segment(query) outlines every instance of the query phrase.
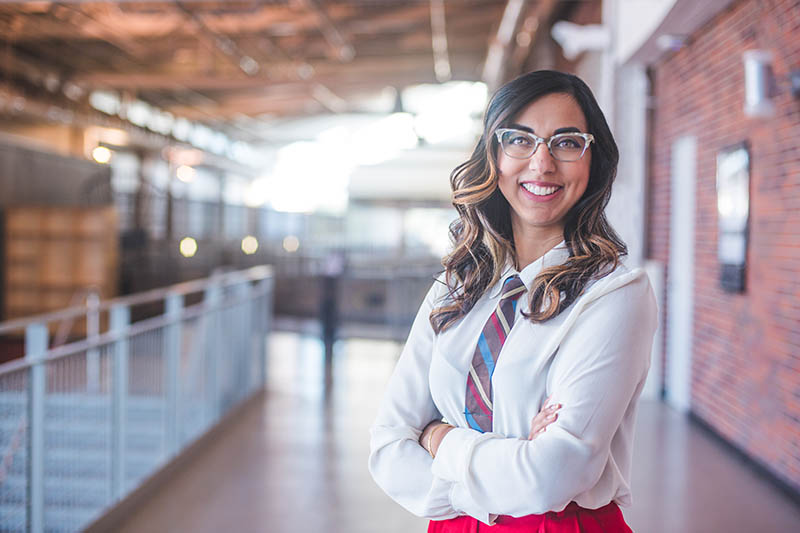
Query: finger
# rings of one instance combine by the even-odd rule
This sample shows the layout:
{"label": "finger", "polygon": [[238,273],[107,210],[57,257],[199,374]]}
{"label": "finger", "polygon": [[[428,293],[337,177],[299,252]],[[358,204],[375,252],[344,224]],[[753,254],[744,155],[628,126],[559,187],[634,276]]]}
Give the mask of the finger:
{"label": "finger", "polygon": [[541,413],[546,414],[551,414],[557,411],[562,407],[561,404],[552,404],[541,411]]}
{"label": "finger", "polygon": [[533,418],[531,422],[531,428],[537,428],[544,424],[548,424],[555,420],[556,415],[557,417],[557,412],[553,411],[542,411]]}
{"label": "finger", "polygon": [[551,412],[542,412],[533,419],[532,423],[532,427],[537,426],[548,423],[548,421],[552,419],[552,416],[557,413]]}
{"label": "finger", "polygon": [[556,421],[558,417],[558,413],[553,413],[549,415],[538,420],[534,419],[531,429],[532,432],[535,432],[539,430]]}
{"label": "finger", "polygon": [[546,427],[542,427],[536,431],[532,431],[529,435],[529,440],[533,440],[534,439],[538,436],[545,431]]}
{"label": "finger", "polygon": [[558,415],[558,413],[554,411],[550,412],[545,412],[541,413],[541,416],[537,416],[534,420],[532,425],[542,425],[542,424],[546,425],[550,423],[556,419]]}

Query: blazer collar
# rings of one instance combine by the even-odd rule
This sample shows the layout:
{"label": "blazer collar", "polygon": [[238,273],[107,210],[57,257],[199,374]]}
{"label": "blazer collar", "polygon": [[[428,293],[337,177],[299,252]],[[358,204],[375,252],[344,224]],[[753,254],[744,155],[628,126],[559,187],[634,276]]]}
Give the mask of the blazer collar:
{"label": "blazer collar", "polygon": [[522,281],[528,291],[530,290],[534,279],[544,268],[561,264],[569,258],[569,250],[564,240],[552,248],[542,256],[535,261],[526,266],[518,273],[513,264],[509,261],[505,266],[504,271],[497,283],[490,288],[488,292],[490,299],[499,296],[504,281],[510,276],[515,274],[519,274]]}

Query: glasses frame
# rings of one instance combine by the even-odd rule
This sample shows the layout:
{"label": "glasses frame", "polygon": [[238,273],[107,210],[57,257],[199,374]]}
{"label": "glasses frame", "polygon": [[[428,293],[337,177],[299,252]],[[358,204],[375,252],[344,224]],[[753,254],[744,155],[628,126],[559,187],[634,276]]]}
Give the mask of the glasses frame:
{"label": "glasses frame", "polygon": [[[538,136],[530,132],[513,128],[498,128],[495,132],[499,146],[507,156],[516,159],[528,159],[534,155],[540,144],[544,144],[553,158],[562,162],[574,162],[581,159],[590,145],[594,140],[593,134],[578,132],[567,132],[554,135],[546,139]],[[566,136],[580,136],[585,140],[585,144],[581,153],[576,159],[565,160],[558,157],[554,154],[551,145],[554,140],[565,137]],[[517,132],[533,140],[534,144],[530,154],[524,157],[515,156],[508,153],[503,146],[502,137],[506,132]]]}

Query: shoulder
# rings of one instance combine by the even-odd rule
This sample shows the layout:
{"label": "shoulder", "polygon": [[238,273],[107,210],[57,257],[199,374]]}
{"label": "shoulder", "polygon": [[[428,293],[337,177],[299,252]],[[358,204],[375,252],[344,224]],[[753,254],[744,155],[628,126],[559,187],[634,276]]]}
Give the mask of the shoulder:
{"label": "shoulder", "polygon": [[446,272],[441,272],[435,275],[433,282],[425,297],[425,304],[433,308],[439,307],[447,303],[450,298],[451,292],[447,284],[446,276]]}
{"label": "shoulder", "polygon": [[643,268],[629,268],[621,262],[614,270],[605,276],[588,284],[582,295],[576,303],[581,305],[575,306],[584,309],[589,306],[602,308],[603,312],[616,313],[623,315],[640,314],[655,315],[658,311],[654,292],[649,277]]}

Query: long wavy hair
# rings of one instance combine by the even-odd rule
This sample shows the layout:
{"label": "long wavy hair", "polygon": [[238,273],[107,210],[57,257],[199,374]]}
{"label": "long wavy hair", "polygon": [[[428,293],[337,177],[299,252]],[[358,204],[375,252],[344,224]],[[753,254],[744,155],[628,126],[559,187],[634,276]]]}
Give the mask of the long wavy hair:
{"label": "long wavy hair", "polygon": [[450,226],[449,231],[454,250],[441,260],[445,270],[444,281],[448,290],[439,307],[434,308],[430,315],[430,322],[437,333],[447,329],[468,313],[487,290],[499,281],[509,260],[516,259],[509,204],[498,186],[497,142],[494,131],[507,126],[532,102],[546,95],[555,93],[571,95],[581,108],[595,142],[590,145],[592,158],[587,190],[565,216],[564,239],[570,256],[563,264],[543,269],[535,278],[529,293],[530,308],[522,315],[534,322],[542,322],[554,317],[574,302],[589,281],[603,277],[615,269],[627,249],[606,218],[604,210],[609,201],[618,163],[618,149],[604,116],[589,87],[577,76],[561,72],[544,70],[527,73],[511,81],[496,91],[489,104],[484,118],[482,134],[470,158],[455,168],[450,177],[454,204],[459,216]]}

